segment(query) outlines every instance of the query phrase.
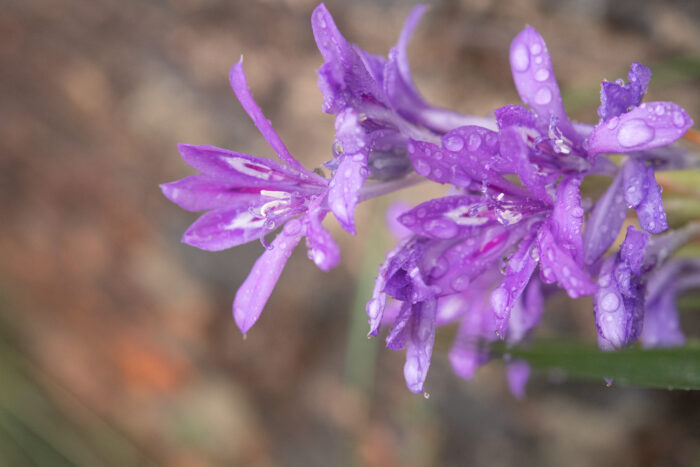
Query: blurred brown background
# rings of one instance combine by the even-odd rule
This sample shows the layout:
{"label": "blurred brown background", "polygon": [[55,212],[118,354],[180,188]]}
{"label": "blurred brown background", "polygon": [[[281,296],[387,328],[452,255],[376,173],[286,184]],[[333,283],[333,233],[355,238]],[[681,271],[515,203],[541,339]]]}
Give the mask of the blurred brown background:
{"label": "blurred brown background", "polygon": [[[375,226],[387,201],[371,202],[357,210],[360,235],[355,239],[332,226],[344,253],[344,263],[328,275],[318,271],[298,248],[259,322],[244,342],[230,315],[232,297],[262,248],[257,242],[225,252],[207,253],[179,243],[180,235],[196,217],[165,200],[157,185],[195,173],[177,155],[176,142],[214,145],[269,157],[273,153],[248,119],[227,84],[228,69],[242,55],[254,95],[296,157],[312,168],[330,157],[332,118],[321,113],[315,70],[321,65],[309,24],[312,0],[131,0],[0,0],[0,465],[332,466],[545,465],[700,465],[700,398],[697,394],[605,386],[600,382],[570,382],[556,374],[534,376],[526,400],[518,402],[507,393],[501,365],[495,361],[467,383],[452,375],[446,357],[450,331],[440,337],[427,385],[430,400],[408,393],[402,381],[403,354],[383,349],[378,341],[367,341],[363,301],[390,239]],[[547,41],[568,109],[581,121],[595,122],[599,80],[625,77],[631,61],[642,61],[654,70],[649,100],[675,100],[700,120],[700,9],[697,1],[434,1],[409,49],[417,83],[429,101],[483,116],[496,107],[517,101],[506,57],[511,38],[527,24],[535,25]],[[345,37],[373,53],[387,54],[413,1],[326,1]],[[566,334],[594,341],[590,302],[573,306],[555,301],[540,332]],[[426,189],[401,194],[414,203],[426,198]]]}

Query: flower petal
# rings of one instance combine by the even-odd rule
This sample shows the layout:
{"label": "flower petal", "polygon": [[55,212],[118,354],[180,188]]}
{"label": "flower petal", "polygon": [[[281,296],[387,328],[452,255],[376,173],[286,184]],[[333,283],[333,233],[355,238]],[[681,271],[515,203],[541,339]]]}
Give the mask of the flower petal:
{"label": "flower petal", "polygon": [[567,251],[568,253],[578,264],[583,265],[583,242],[581,234],[584,211],[581,204],[581,197],[580,190],[581,178],[577,177],[567,177],[562,180],[557,188],[556,199],[551,216],[551,228],[559,247]]}
{"label": "flower petal", "polygon": [[348,109],[337,115],[335,122],[336,130],[336,146],[342,148],[339,165],[330,184],[328,198],[329,206],[343,228],[351,234],[355,234],[354,212],[359,200],[359,192],[368,175],[368,159],[369,147],[366,141],[365,134],[359,123],[357,114],[354,110]]}
{"label": "flower petal", "polygon": [[649,233],[658,234],[668,229],[668,225],[660,189],[655,179],[654,171],[652,167],[646,167],[646,180],[647,190],[645,196],[636,208],[639,222],[641,227]]}
{"label": "flower petal", "polygon": [[585,265],[593,265],[608,249],[614,242],[624,222],[628,210],[623,194],[623,179],[621,171],[614,179],[606,191],[599,199],[593,209],[587,221],[583,236],[584,253]]}
{"label": "flower petal", "polygon": [[468,380],[472,378],[476,370],[490,359],[488,344],[495,339],[493,318],[494,314],[483,294],[477,298],[471,301],[469,306],[465,309],[454,341],[448,355],[453,370],[458,377]]}
{"label": "flower petal", "polygon": [[682,137],[693,124],[693,122],[683,108],[671,102],[647,102],[618,117],[613,117],[606,121],[600,123],[595,127],[588,140],[590,154],[611,153],[626,153],[634,151],[642,151],[668,145]]}
{"label": "flower petal", "polygon": [[402,224],[416,233],[429,238],[444,239],[472,236],[485,226],[495,223],[495,216],[487,207],[481,196],[469,195],[459,195],[457,196],[449,196],[428,201],[421,204],[401,215],[399,219]]}
{"label": "flower petal", "polygon": [[414,393],[421,393],[424,389],[424,384],[430,365],[435,336],[436,300],[432,299],[427,301],[418,303],[413,305],[412,315],[410,323],[410,332],[406,350],[406,361],[404,367],[404,375],[408,389]]}
{"label": "flower petal", "polygon": [[306,234],[308,251],[309,258],[323,271],[327,271],[336,266],[340,261],[341,257],[339,247],[330,234],[321,223],[327,212],[327,210],[321,208],[320,204],[324,197],[319,197],[309,202],[309,211],[307,217],[308,221]]}
{"label": "flower petal", "polygon": [[386,339],[386,347],[393,350],[400,350],[405,347],[409,337],[410,329],[409,323],[412,317],[412,304],[409,302],[402,302],[400,310],[394,321],[392,328]]}
{"label": "flower petal", "polygon": [[191,225],[183,235],[182,242],[207,251],[219,251],[237,246],[259,238],[263,232],[266,218],[257,217],[250,212],[248,205],[237,205],[218,209],[205,213]]}
{"label": "flower petal", "polygon": [[529,364],[524,360],[513,360],[515,361],[508,362],[506,368],[506,373],[509,390],[514,397],[518,399],[524,398],[525,394],[525,388],[531,372]]}
{"label": "flower petal", "polygon": [[624,185],[624,193],[625,199],[629,207],[635,208],[645,199],[649,186],[649,181],[647,169],[642,159],[632,157],[626,160],[621,167]]}
{"label": "flower petal", "polygon": [[210,177],[202,174],[197,174],[177,181],[159,185],[164,196],[184,209],[190,211],[212,210],[235,205],[254,205],[260,198],[260,188],[250,187],[236,187],[224,180]]}
{"label": "flower petal", "polygon": [[321,177],[307,170],[293,157],[284,144],[282,140],[272,126],[270,121],[266,119],[260,108],[254,100],[251,94],[248,86],[246,76],[243,72],[242,58],[230,69],[229,80],[232,88],[237,98],[260,132],[273,149],[282,160],[308,178],[319,180]]}
{"label": "flower petal", "polygon": [[533,27],[528,26],[513,39],[510,49],[510,63],[515,84],[522,101],[533,109],[540,119],[548,124],[551,116],[556,117],[558,126],[567,137],[575,142],[580,139],[570,122],[564,109],[560,93],[547,47],[543,39]]}
{"label": "flower petal", "polygon": [[620,84],[617,82],[602,81],[601,86],[601,105],[597,111],[602,120],[607,120],[612,117],[618,116],[626,112],[631,107],[639,105],[646,92],[651,76],[651,71],[648,67],[636,62],[632,64],[628,75],[629,83],[625,84]]}
{"label": "flower petal", "polygon": [[506,334],[511,316],[511,311],[525,289],[538,263],[536,255],[537,242],[536,235],[532,233],[520,242],[516,251],[508,258],[505,276],[501,285],[491,293],[490,302],[495,314],[496,333],[503,338]]}
{"label": "flower petal", "polygon": [[278,280],[284,267],[292,252],[299,242],[304,234],[304,230],[302,222],[296,218],[286,223],[282,231],[275,239],[271,245],[271,249],[267,249],[257,260],[248,276],[236,293],[233,305],[233,316],[242,333],[246,334],[258,319]]}
{"label": "flower petal", "polygon": [[588,275],[578,262],[572,257],[570,251],[560,246],[557,240],[547,225],[543,225],[538,234],[538,244],[541,268],[541,278],[547,283],[557,282],[561,287],[565,289],[571,298],[576,298],[593,294],[597,288]]}

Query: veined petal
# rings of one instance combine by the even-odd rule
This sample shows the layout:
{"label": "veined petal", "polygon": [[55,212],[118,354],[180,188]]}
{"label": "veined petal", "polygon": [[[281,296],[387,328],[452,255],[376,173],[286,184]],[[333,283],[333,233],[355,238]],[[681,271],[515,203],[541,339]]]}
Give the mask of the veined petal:
{"label": "veined petal", "polygon": [[541,228],[538,234],[538,244],[541,269],[541,278],[547,283],[552,283],[556,281],[559,285],[565,289],[571,298],[576,298],[593,294],[597,288],[580,264],[571,255],[570,251],[560,246],[549,228],[545,223]]}
{"label": "veined petal", "polygon": [[260,188],[252,187],[239,187],[233,186],[225,180],[214,178],[201,174],[197,174],[177,181],[159,185],[164,196],[184,209],[190,211],[196,211],[209,210],[240,205],[250,206],[260,199]]}
{"label": "veined petal", "polygon": [[490,302],[495,314],[496,332],[501,338],[505,337],[511,317],[511,311],[525,289],[538,263],[536,234],[532,233],[520,242],[516,251],[508,259],[505,276],[501,285],[491,293]]}
{"label": "veined petal", "polygon": [[404,367],[404,375],[408,389],[414,393],[422,393],[430,364],[435,337],[436,299],[427,300],[413,305],[412,315],[410,323],[410,333],[406,348],[406,361]]}
{"label": "veined petal", "polygon": [[233,316],[242,333],[246,334],[258,319],[278,280],[284,267],[292,252],[299,242],[304,234],[304,230],[302,222],[296,218],[286,223],[282,231],[275,239],[271,245],[271,249],[267,249],[257,260],[248,276],[236,293],[233,305]]}
{"label": "veined petal", "polygon": [[231,186],[250,187],[264,187],[269,189],[296,186],[302,183],[324,186],[315,180],[307,180],[297,172],[284,165],[272,160],[257,157],[207,145],[198,145],[178,144],[178,149],[184,161],[204,174],[210,177],[223,180]]}
{"label": "veined petal", "polygon": [[473,195],[458,195],[435,199],[423,203],[401,215],[399,219],[402,224],[417,234],[431,238],[444,239],[472,236],[485,226],[495,223],[495,215],[483,201],[482,197]]}
{"label": "veined petal", "polygon": [[613,117],[596,125],[588,140],[590,154],[611,153],[623,153],[646,150],[668,145],[681,138],[694,123],[682,107],[670,102],[647,102],[618,117]]}
{"label": "veined petal", "polygon": [[548,123],[551,116],[555,116],[558,122],[558,126],[567,137],[575,142],[580,139],[570,122],[564,109],[560,93],[549,54],[544,40],[533,27],[528,26],[513,39],[510,49],[510,63],[515,84],[522,101],[533,109],[540,119]]}
{"label": "veined petal", "polygon": [[623,224],[628,209],[623,194],[623,179],[621,171],[614,179],[606,191],[598,200],[589,217],[583,235],[585,265],[592,265],[603,255],[614,242]]}
{"label": "veined petal", "polygon": [[240,245],[259,238],[262,234],[266,218],[257,217],[251,213],[247,205],[237,205],[218,209],[205,213],[191,225],[183,235],[182,242],[207,251],[218,251]]}
{"label": "veined petal", "polygon": [[254,100],[251,94],[248,85],[241,60],[232,67],[230,71],[229,78],[231,86],[237,98],[260,132],[272,148],[282,160],[308,178],[317,180],[323,178],[307,170],[293,157],[284,144],[282,140],[272,126],[270,121],[266,119],[260,108]]}

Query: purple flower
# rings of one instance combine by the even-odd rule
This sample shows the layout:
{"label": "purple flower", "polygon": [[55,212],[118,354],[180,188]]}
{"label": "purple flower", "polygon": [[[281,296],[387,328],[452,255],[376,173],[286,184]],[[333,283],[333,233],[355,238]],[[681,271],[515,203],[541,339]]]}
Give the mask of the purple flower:
{"label": "purple flower", "polygon": [[324,165],[333,171],[333,182],[329,196],[330,208],[344,229],[354,234],[355,229],[353,217],[359,191],[366,179],[386,180],[404,177],[412,168],[406,154],[406,144],[410,136],[424,140],[437,140],[441,134],[457,126],[477,122],[488,125],[487,119],[477,119],[427,105],[418,92],[410,74],[406,49],[411,36],[425,10],[424,6],[415,7],[406,22],[396,45],[386,58],[371,54],[348,42],[341,34],[326,7],[322,3],[312,13],[312,26],[317,45],[325,61],[319,71],[318,85],[323,94],[323,111],[336,115],[336,135],[334,145],[334,158]]}
{"label": "purple flower", "polygon": [[207,250],[216,251],[232,247],[257,239],[264,241],[264,236],[283,225],[281,231],[254,265],[248,277],[237,292],[233,307],[234,318],[244,335],[257,320],[275,285],[287,260],[302,237],[306,236],[309,256],[322,270],[329,270],[341,260],[338,247],[321,223],[327,212],[328,180],[304,168],[289,152],[250,94],[241,61],[231,68],[230,81],[234,92],[246,111],[270,145],[285,164],[210,146],[179,145],[183,159],[202,173],[160,186],[166,197],[185,209],[193,211],[208,210],[184,233],[183,242]]}

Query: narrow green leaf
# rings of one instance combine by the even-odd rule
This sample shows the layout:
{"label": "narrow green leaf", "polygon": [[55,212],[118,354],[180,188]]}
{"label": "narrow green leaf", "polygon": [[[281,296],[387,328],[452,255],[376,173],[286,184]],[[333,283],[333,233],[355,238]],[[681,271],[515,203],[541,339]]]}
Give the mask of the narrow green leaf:
{"label": "narrow green leaf", "polygon": [[535,369],[546,370],[556,369],[564,372],[569,378],[594,379],[612,378],[615,384],[672,389],[700,390],[700,343],[694,342],[682,347],[666,349],[646,349],[634,348],[611,352],[603,352],[592,346],[575,343],[545,341],[534,343],[531,347],[519,349],[509,349],[508,352],[512,357],[526,359]]}

